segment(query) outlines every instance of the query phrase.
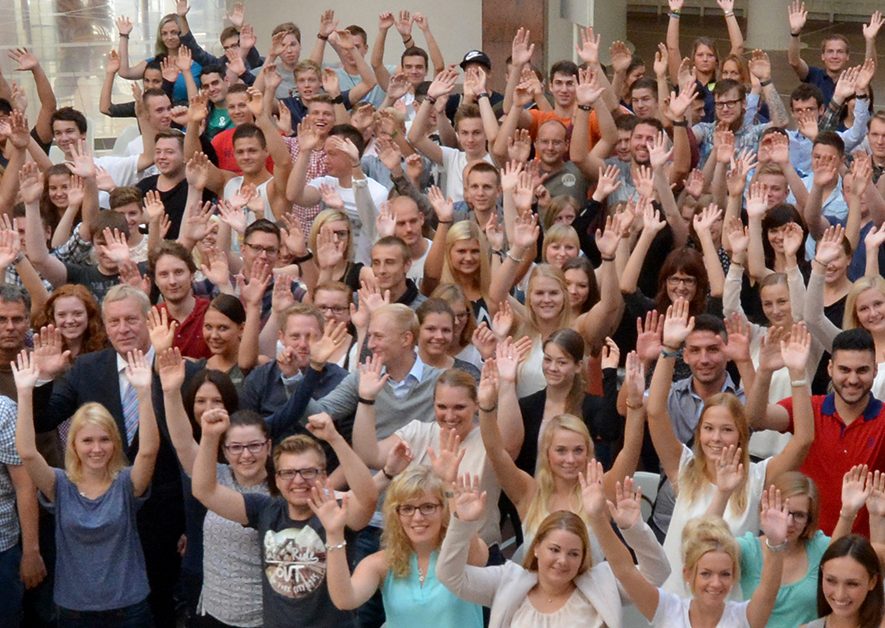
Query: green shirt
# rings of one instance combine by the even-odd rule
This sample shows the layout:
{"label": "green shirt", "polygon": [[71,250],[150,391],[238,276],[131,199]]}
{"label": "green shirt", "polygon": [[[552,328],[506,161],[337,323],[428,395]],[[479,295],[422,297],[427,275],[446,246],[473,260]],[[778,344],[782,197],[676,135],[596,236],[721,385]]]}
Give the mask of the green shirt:
{"label": "green shirt", "polygon": [[212,109],[208,119],[206,132],[207,136],[210,140],[216,135],[222,131],[234,126],[226,108],[217,106]]}

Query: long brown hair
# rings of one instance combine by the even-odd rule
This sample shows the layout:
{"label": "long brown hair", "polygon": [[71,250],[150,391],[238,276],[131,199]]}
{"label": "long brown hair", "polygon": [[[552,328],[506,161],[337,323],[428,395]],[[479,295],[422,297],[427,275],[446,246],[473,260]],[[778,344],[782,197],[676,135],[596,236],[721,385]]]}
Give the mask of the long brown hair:
{"label": "long brown hair", "polygon": [[[79,299],[84,305],[87,316],[87,325],[81,345],[81,355],[104,349],[109,344],[102,320],[98,304],[91,292],[83,286],[78,284],[65,284],[53,290],[43,308],[33,316],[33,328],[39,329],[50,324],[55,325],[54,312],[55,304],[60,297],[73,297]],[[63,343],[66,349],[68,344],[63,337]]]}
{"label": "long brown hair", "polygon": [[838,539],[832,542],[821,558],[818,579],[817,607],[819,617],[825,617],[830,614],[832,610],[823,593],[824,566],[829,561],[836,558],[848,556],[863,566],[869,577],[876,580],[872,589],[868,591],[866,596],[858,611],[858,628],[879,628],[885,611],[885,596],[882,585],[882,569],[875,550],[868,539],[859,535],[853,534]]}
{"label": "long brown hair", "polygon": [[706,310],[706,302],[709,286],[709,282],[701,253],[694,249],[687,247],[683,247],[673,251],[666,257],[659,274],[659,287],[655,299],[655,308],[660,314],[665,314],[668,307],[672,305],[667,288],[667,281],[670,276],[680,272],[695,278],[696,284],[695,294],[689,303],[690,316],[695,316],[702,313]]}
{"label": "long brown hair", "polygon": [[[580,334],[571,328],[565,328],[556,331],[544,341],[543,346],[545,350],[550,343],[554,344],[564,352],[576,363],[580,364],[583,360],[585,349],[585,343]],[[581,416],[583,413],[582,409],[585,396],[586,384],[583,373],[584,369],[579,368],[574,378],[566,400],[565,413]]]}

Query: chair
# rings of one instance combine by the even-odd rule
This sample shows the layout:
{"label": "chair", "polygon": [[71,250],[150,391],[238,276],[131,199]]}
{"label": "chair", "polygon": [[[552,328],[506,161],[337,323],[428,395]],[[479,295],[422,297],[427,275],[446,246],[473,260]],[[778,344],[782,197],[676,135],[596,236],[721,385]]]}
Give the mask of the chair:
{"label": "chair", "polygon": [[635,483],[642,489],[642,498],[641,511],[643,520],[647,521],[651,515],[652,509],[657,493],[660,482],[660,474],[640,471],[636,471],[633,478]]}

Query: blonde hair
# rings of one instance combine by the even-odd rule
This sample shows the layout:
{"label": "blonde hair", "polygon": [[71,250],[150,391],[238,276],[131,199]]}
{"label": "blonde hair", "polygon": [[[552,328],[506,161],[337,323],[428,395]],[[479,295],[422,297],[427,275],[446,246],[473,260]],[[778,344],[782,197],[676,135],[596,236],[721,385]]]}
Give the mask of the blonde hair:
{"label": "blonde hair", "polygon": [[729,499],[728,506],[735,515],[745,511],[748,505],[748,476],[750,467],[749,450],[749,426],[743,405],[737,397],[730,393],[718,393],[707,399],[694,433],[693,457],[679,475],[678,482],[679,492],[684,494],[689,501],[693,500],[702,489],[712,481],[706,474],[707,464],[706,456],[700,443],[700,436],[705,414],[713,407],[723,407],[727,409],[739,434],[738,446],[742,449],[743,478],[740,485]]}
{"label": "blonde hair", "polygon": [[540,213],[542,228],[545,234],[549,231],[563,210],[568,206],[572,207],[576,215],[580,212],[580,208],[576,199],[570,195],[565,194],[559,195],[552,198],[547,208],[542,208]]}
{"label": "blonde hair", "polygon": [[113,479],[127,464],[127,460],[124,450],[121,435],[115,420],[108,410],[100,403],[90,402],[82,405],[73,416],[67,437],[64,457],[66,474],[72,483],[77,484],[82,480],[82,462],[75,449],[75,443],[77,435],[82,428],[88,425],[93,425],[107,432],[113,444],[114,450],[107,466],[108,475]]}
{"label": "blonde hair", "polygon": [[847,294],[844,313],[842,329],[845,330],[862,327],[858,319],[856,312],[856,302],[861,293],[871,289],[877,290],[885,297],[885,279],[880,276],[871,277],[865,276],[856,280]]}
{"label": "blonde hair", "polygon": [[403,332],[408,332],[412,334],[413,344],[417,344],[420,328],[418,317],[412,309],[403,304],[394,303],[380,306],[371,314],[370,323],[377,317],[385,316],[392,320],[399,330]]}
{"label": "blonde hair", "polygon": [[816,485],[812,479],[799,471],[787,471],[774,478],[772,482],[776,488],[780,491],[783,498],[789,498],[797,496],[806,496],[809,501],[808,518],[804,529],[799,536],[800,540],[806,541],[811,539],[815,534],[818,528],[820,503],[819,493]]}
{"label": "blonde hair", "polygon": [[[454,223],[446,235],[444,264],[441,276],[440,283],[453,283],[461,286],[470,285],[483,295],[487,295],[491,279],[491,273],[488,244],[484,234],[475,222],[467,220]],[[479,276],[466,276],[451,267],[451,250],[456,242],[465,240],[477,240],[480,250]]]}
{"label": "blonde hair", "polygon": [[585,573],[592,565],[592,558],[586,522],[573,512],[560,510],[549,515],[541,522],[524,558],[523,567],[527,570],[537,572],[538,568],[538,560],[535,554],[536,548],[546,537],[550,533],[556,530],[562,530],[574,534],[582,541],[582,562],[578,569],[577,576]]}
{"label": "blonde hair", "polygon": [[275,469],[279,469],[279,460],[283,454],[292,454],[297,455],[309,452],[315,453],[318,459],[318,464],[324,473],[326,467],[327,461],[325,452],[319,442],[311,436],[304,434],[298,434],[286,438],[282,441],[274,448],[272,456]]}
{"label": "blonde hair", "polygon": [[[587,449],[588,460],[594,457],[594,445],[588,429],[583,420],[571,414],[560,414],[550,419],[544,429],[539,443],[537,469],[535,475],[537,486],[535,494],[529,505],[523,523],[526,533],[536,529],[540,530],[541,522],[550,515],[549,504],[550,499],[554,492],[554,476],[549,459],[549,450],[557,430],[564,430],[578,434],[583,438]],[[580,484],[576,481],[572,490],[571,501],[572,509],[585,523],[590,524],[584,513]]]}
{"label": "blonde hair", "polygon": [[544,237],[542,255],[542,260],[545,264],[549,264],[547,257],[547,250],[550,245],[564,242],[573,244],[580,254],[580,240],[577,231],[570,225],[566,225],[559,223],[552,225],[545,233]]}
{"label": "blonde hair", "polygon": [[352,254],[353,234],[349,218],[344,212],[336,209],[327,209],[320,212],[313,221],[308,238],[308,243],[310,250],[316,251],[317,245],[317,239],[322,227],[328,223],[335,222],[343,222],[347,224],[347,245],[345,253],[346,261],[352,259]]}
{"label": "blonde hair", "polygon": [[477,325],[471,302],[466,296],[461,287],[456,284],[451,283],[441,284],[433,291],[431,298],[438,298],[446,302],[453,307],[456,302],[460,302],[466,307],[467,313],[467,321],[457,341],[459,347],[464,348],[472,342],[472,337]]}
{"label": "blonde hair", "polygon": [[568,298],[568,289],[563,271],[548,264],[538,264],[532,271],[526,292],[526,319],[522,321],[518,335],[533,336],[539,336],[541,327],[535,311],[530,305],[531,294],[536,283],[541,279],[547,278],[555,281],[558,285],[562,294],[562,306],[558,318],[554,323],[556,329],[571,327],[572,320],[572,314]]}
{"label": "blonde hair", "polygon": [[393,480],[388,488],[382,509],[384,520],[384,526],[381,541],[390,570],[396,578],[404,578],[410,576],[410,560],[415,551],[403,528],[397,509],[401,504],[427,493],[437,498],[442,505],[441,512],[441,528],[436,547],[442,544],[449,519],[448,503],[444,495],[444,486],[442,480],[435,475],[430,467],[422,465],[406,469]]}
{"label": "blonde hair", "polygon": [[[720,517],[706,515],[688,520],[682,532],[682,551],[684,571],[683,576],[687,582],[690,590],[694,593],[694,583],[698,562],[704,555],[710,552],[724,552],[733,560],[734,582],[740,582],[740,567],[738,545],[726,522]],[[686,576],[684,572],[691,572],[691,577]]]}
{"label": "blonde hair", "polygon": [[171,53],[163,41],[162,34],[162,30],[165,25],[169,23],[175,23],[179,28],[179,37],[181,37],[181,28],[176,14],[167,14],[161,18],[157,30],[155,41],[155,54],[159,55],[163,54],[168,55]]}

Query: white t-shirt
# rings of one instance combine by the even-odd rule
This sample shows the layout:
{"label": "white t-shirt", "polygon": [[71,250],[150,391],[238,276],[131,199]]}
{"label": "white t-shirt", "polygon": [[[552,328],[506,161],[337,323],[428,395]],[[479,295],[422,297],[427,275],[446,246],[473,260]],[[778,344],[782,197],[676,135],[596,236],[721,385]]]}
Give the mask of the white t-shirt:
{"label": "white t-shirt", "polygon": [[[117,187],[134,186],[139,180],[138,162],[140,153],[132,156],[115,156],[111,155],[95,157],[94,162],[97,166],[106,170]],[[99,191],[99,206],[106,209],[110,207],[109,200],[109,194],[104,191]]]}
{"label": "white t-shirt", "polygon": [[[659,603],[651,625],[656,628],[692,628],[689,616],[689,609],[692,598],[682,598],[659,587]],[[732,601],[727,601],[723,614],[716,628],[749,628],[750,625],[747,618],[747,609],[749,601],[740,602]]]}
{"label": "white t-shirt", "polygon": [[[382,203],[387,200],[389,193],[386,187],[368,176],[365,180],[374,205],[372,208],[363,208],[367,212],[371,210],[371,216],[367,213],[363,217],[356,204],[354,188],[345,188],[341,187],[337,178],[330,175],[326,175],[307,182],[309,186],[319,190],[323,184],[330,185],[336,188],[344,204],[344,211],[350,219],[353,237],[356,244],[354,255],[355,261],[371,266],[371,248],[374,243],[375,235],[375,221]],[[370,220],[372,222],[364,228],[364,223]]]}
{"label": "white t-shirt", "polygon": [[422,238],[425,244],[425,250],[422,256],[416,260],[417,259],[412,259],[410,267],[406,277],[413,280],[419,288],[424,275],[424,267],[428,253],[432,244],[432,241],[426,238]]}
{"label": "white t-shirt", "polygon": [[[475,426],[460,445],[466,451],[459,468],[459,474],[478,474],[480,478],[480,490],[487,493],[486,519],[479,532],[480,538],[488,544],[500,543],[501,538],[499,521],[500,517],[497,505],[501,489],[491,463],[488,461],[478,425]],[[427,449],[432,447],[435,453],[440,452],[440,426],[436,421],[428,422],[413,420],[394,433],[408,444],[414,456],[413,465],[430,465],[431,461]]]}
{"label": "white t-shirt", "polygon": [[[715,484],[709,483],[695,494],[693,500],[689,502],[685,491],[679,490],[671,521],[663,546],[666,555],[671,566],[671,576],[664,582],[663,589],[679,596],[689,596],[690,592],[686,588],[683,578],[682,539],[683,529],[689,520],[704,515],[713,499],[716,489]],[[723,518],[736,537],[750,531],[756,533],[759,529],[759,505],[765,481],[765,475],[769,458],[757,463],[751,463],[748,475],[748,497],[746,509],[741,513],[735,514],[730,505],[726,507]],[[694,457],[693,451],[682,444],[682,454],[679,465],[679,476],[682,477],[688,464]]]}
{"label": "white t-shirt", "polygon": [[[467,154],[463,151],[451,147],[441,146],[443,164],[440,167],[440,172],[444,174],[444,185],[442,186],[444,195],[455,203],[464,199],[464,185],[463,172],[468,163]],[[494,165],[491,155],[487,153],[482,160]]]}
{"label": "white t-shirt", "polygon": [[[144,149],[143,136],[139,135],[128,143],[126,149],[126,156],[140,156]],[[138,176],[139,180],[159,173],[158,168],[153,164],[147,168],[140,172]]]}

